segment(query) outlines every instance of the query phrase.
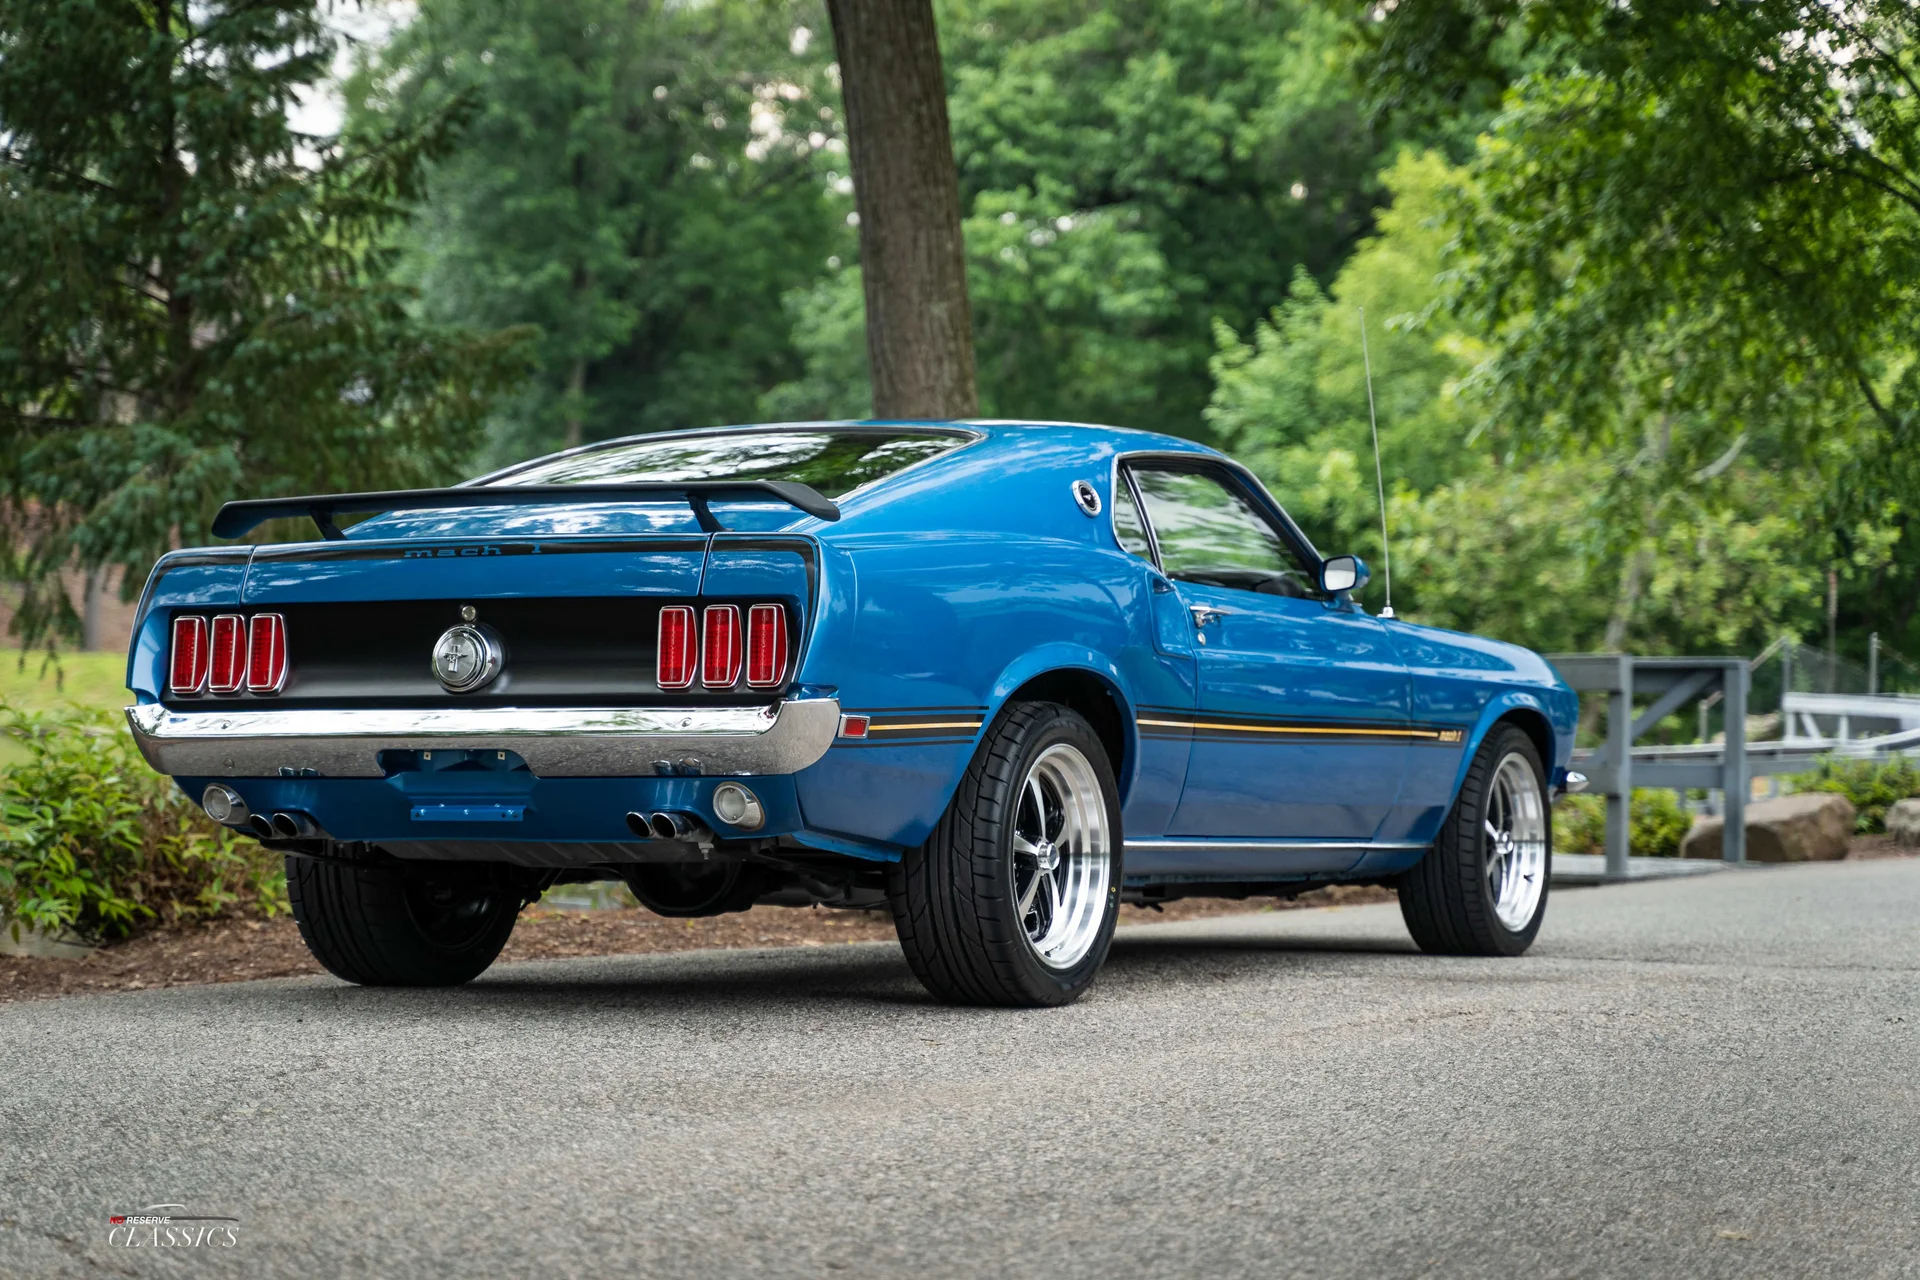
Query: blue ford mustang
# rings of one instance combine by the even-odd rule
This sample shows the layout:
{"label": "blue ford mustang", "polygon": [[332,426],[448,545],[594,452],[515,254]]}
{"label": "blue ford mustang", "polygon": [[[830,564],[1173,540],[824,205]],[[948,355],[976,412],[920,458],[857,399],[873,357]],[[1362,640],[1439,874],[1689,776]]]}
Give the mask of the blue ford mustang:
{"label": "blue ford mustang", "polygon": [[130,723],[141,750],[215,818],[285,852],[297,923],[318,960],[343,979],[366,984],[456,984],[493,962],[523,905],[558,881],[620,878],[655,912],[696,917],[767,903],[890,908],[913,970],[936,996],[961,1003],[1059,1005],[1087,988],[1106,955],[1120,902],[1289,893],[1332,882],[1392,883],[1419,946],[1452,954],[1517,955],[1538,933],[1546,899],[1551,791],[1565,785],[1577,700],[1542,658],[1514,646],[1370,615],[1356,601],[1368,569],[1352,556],[1323,557],[1255,478],[1219,453],[1174,437],[1079,424],[872,422],[745,427],[644,436],[575,449],[446,489],[230,502],[213,527],[230,539],[274,518],[312,519],[321,541],[178,551],[159,561],[145,590],[129,661]]}

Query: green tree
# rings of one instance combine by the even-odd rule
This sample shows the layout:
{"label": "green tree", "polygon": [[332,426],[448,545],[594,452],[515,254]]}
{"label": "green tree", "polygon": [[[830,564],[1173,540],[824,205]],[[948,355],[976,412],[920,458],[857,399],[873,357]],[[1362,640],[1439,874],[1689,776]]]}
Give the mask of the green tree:
{"label": "green tree", "polygon": [[[1308,0],[1222,5],[1206,0],[949,0],[938,7],[963,208],[981,407],[988,414],[1098,420],[1204,436],[1214,319],[1245,330],[1285,291],[1297,268],[1326,284],[1370,226],[1383,141],[1370,126],[1341,51],[1342,25]],[[865,389],[844,379],[862,365],[814,341],[801,387],[783,388],[768,404],[862,404]],[[816,282],[793,306],[802,321],[847,314],[838,292],[859,285],[842,277]]]}
{"label": "green tree", "polygon": [[[1209,419],[1225,445],[1259,472],[1318,543],[1381,561],[1358,308],[1367,313],[1395,554],[1397,608],[1415,620],[1513,639],[1550,652],[1620,646],[1648,652],[1752,650],[1818,605],[1824,562],[1800,530],[1821,495],[1817,474],[1766,464],[1760,450],[1683,473],[1636,441],[1564,432],[1541,439],[1504,425],[1484,378],[1502,353],[1447,307],[1449,273],[1459,268],[1453,215],[1473,179],[1434,153],[1408,153],[1381,176],[1393,201],[1327,291],[1302,274],[1286,300],[1244,340],[1221,325]],[[1858,544],[1885,550],[1864,528]]]}
{"label": "green tree", "polygon": [[488,397],[513,376],[512,334],[480,340],[412,320],[402,291],[387,283],[376,247],[462,104],[350,147],[293,133],[286,109],[326,73],[334,43],[311,0],[153,5],[7,0],[0,4],[0,540],[8,575],[25,589],[14,627],[28,643],[79,629],[57,575],[66,567],[124,566],[133,590],[155,556],[180,539],[198,539],[216,504],[231,497],[444,480],[472,449]]}
{"label": "green tree", "polygon": [[605,0],[515,6],[496,0],[426,0],[389,46],[372,57],[350,87],[352,128],[372,134],[433,116],[469,94],[479,105],[451,154],[432,165],[417,222],[404,236],[401,278],[419,285],[426,314],[447,323],[538,326],[540,367],[527,392],[498,415],[492,453],[503,462],[583,439],[749,419],[760,391],[801,371],[782,296],[824,275],[831,255],[850,252],[848,167],[822,12],[817,5],[735,0],[712,4],[639,6]]}
{"label": "green tree", "polygon": [[[1398,7],[1381,26],[1371,65],[1376,83],[1400,102],[1418,102],[1434,80],[1511,76],[1503,111],[1480,148],[1455,214],[1464,236],[1456,302],[1498,353],[1478,374],[1498,417],[1546,449],[1585,442],[1619,459],[1617,498],[1640,515],[1637,532],[1620,546],[1628,567],[1620,599],[1627,603],[1656,576],[1675,498],[1761,472],[1796,496],[1802,562],[1830,570],[1840,594],[1830,626],[1915,634],[1920,558],[1910,526],[1920,502],[1920,375],[1912,342],[1920,308],[1920,12],[1901,0],[1824,7],[1768,0],[1732,5],[1614,5],[1601,0],[1450,0]],[[1809,631],[1820,625],[1818,605],[1802,615]]]}

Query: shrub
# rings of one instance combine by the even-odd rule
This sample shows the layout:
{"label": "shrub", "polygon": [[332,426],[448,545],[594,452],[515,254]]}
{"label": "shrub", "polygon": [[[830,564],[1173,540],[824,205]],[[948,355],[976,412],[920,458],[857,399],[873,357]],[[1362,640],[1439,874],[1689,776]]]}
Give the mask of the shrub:
{"label": "shrub", "polygon": [[[1665,789],[1635,789],[1631,799],[1629,849],[1634,856],[1676,857],[1693,820],[1673,791]],[[1554,817],[1554,843],[1556,853],[1601,853],[1605,846],[1605,797],[1577,794],[1564,797],[1556,807]]]}
{"label": "shrub", "polygon": [[1856,830],[1860,833],[1884,833],[1886,812],[1896,801],[1920,795],[1920,769],[1910,757],[1897,757],[1883,762],[1841,759],[1829,756],[1821,759],[1813,772],[1792,777],[1789,782],[1793,790],[1799,792],[1829,792],[1845,795],[1857,809]]}
{"label": "shrub", "polygon": [[105,712],[80,708],[32,713],[0,704],[0,732],[25,747],[27,759],[0,770],[0,908],[14,934],[23,926],[55,929],[65,926],[96,940],[123,937],[147,927],[239,913],[274,915],[288,910],[281,858],[209,820],[165,778],[153,772],[140,757],[127,731]]}

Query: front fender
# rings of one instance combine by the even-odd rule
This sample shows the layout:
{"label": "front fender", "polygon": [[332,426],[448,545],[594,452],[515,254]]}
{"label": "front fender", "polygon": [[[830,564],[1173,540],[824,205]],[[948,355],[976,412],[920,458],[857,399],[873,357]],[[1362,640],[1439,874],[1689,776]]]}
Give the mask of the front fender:
{"label": "front fender", "polygon": [[1554,748],[1543,761],[1550,782],[1570,759],[1572,744],[1572,723],[1561,723],[1565,718],[1562,708],[1554,705],[1561,700],[1550,698],[1545,691],[1522,688],[1509,688],[1491,698],[1481,712],[1468,736],[1454,778],[1451,795],[1457,799],[1467,771],[1485,739],[1495,724],[1515,711],[1534,712],[1547,722]]}

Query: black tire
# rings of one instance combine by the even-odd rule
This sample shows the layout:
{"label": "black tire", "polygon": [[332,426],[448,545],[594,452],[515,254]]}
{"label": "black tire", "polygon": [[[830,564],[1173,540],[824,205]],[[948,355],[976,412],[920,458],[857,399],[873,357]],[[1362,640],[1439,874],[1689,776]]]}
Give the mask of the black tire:
{"label": "black tire", "polygon": [[[1518,956],[1531,946],[1545,916],[1551,867],[1551,812],[1544,769],[1532,739],[1516,725],[1502,722],[1490,730],[1469,767],[1458,798],[1431,852],[1397,880],[1398,898],[1406,926],[1422,951],[1435,954],[1500,957]],[[1545,821],[1546,858],[1540,869],[1539,899],[1529,920],[1521,928],[1511,928],[1499,919],[1488,877],[1489,840],[1485,828],[1494,775],[1501,762],[1517,754],[1529,765]]]}
{"label": "black tire", "polygon": [[[1064,705],[1039,702],[1013,705],[992,725],[943,817],[926,843],[889,870],[888,893],[901,946],[914,973],[932,994],[948,1003],[1012,1007],[1059,1006],[1077,999],[1091,985],[1109,949],[1117,916],[1122,876],[1122,838],[1117,788],[1105,749],[1087,721]],[[1059,743],[1074,748],[1092,768],[1104,807],[1110,861],[1104,900],[1089,950],[1069,967],[1056,968],[1041,960],[1029,938],[1016,895],[1014,828],[1019,812],[1021,789],[1040,754]]]}
{"label": "black tire", "polygon": [[472,980],[489,967],[507,942],[523,902],[521,887],[491,867],[449,863],[420,866],[345,861],[289,855],[286,859],[289,899],[302,937],[312,954],[327,970],[346,981],[367,986],[456,986]]}

